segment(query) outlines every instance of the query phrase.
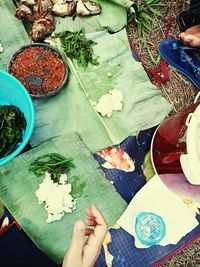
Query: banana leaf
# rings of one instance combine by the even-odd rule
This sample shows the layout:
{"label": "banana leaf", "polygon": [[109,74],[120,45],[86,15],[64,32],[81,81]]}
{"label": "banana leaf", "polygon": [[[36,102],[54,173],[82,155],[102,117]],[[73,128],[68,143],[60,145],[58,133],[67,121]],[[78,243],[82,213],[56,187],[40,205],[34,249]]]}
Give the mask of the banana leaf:
{"label": "banana leaf", "polygon": [[[124,0],[121,4],[119,0],[108,1],[110,0],[99,0],[100,4],[101,4],[103,9],[101,14],[96,16],[82,17],[76,17],[75,21],[72,20],[72,17],[68,17],[64,18],[58,17],[56,19],[56,28],[55,32],[58,32],[66,30],[77,30],[84,27],[86,31],[96,31],[101,30],[105,28],[111,31],[117,31],[123,28],[127,23],[127,13],[124,7],[128,7],[128,4],[133,3],[129,0]],[[19,20],[15,17],[15,6],[12,0],[0,0],[0,41],[4,48],[4,52],[0,53],[0,69],[7,70],[9,60],[13,54],[15,52],[22,46],[30,43],[30,40],[28,34],[25,29],[23,22]],[[118,4],[112,3],[114,2]]]}
{"label": "banana leaf", "polygon": [[[100,15],[82,17],[76,16],[75,20],[72,19],[72,17],[67,17],[63,18],[55,16],[56,20],[56,28],[55,32],[58,32],[66,30],[72,30],[76,31],[84,27],[86,32],[91,32],[106,29],[110,31],[115,32],[120,30],[127,25],[127,13],[126,8],[132,5],[132,1],[128,0],[123,0],[122,2],[118,0],[96,0],[102,7],[102,11]],[[21,46],[27,43],[29,43],[28,36],[23,25],[22,21],[18,20],[15,16],[15,7],[12,0],[0,0],[0,35],[1,41],[6,44],[6,48],[8,43],[11,47],[10,48],[13,52]],[[10,43],[7,42],[10,41]]]}
{"label": "banana leaf", "polygon": [[[126,207],[126,203],[115,190],[114,186],[107,180],[103,172],[97,162],[81,140],[77,134],[72,134],[53,139],[32,150],[25,153],[16,158],[10,163],[0,168],[0,198],[24,230],[38,247],[48,256],[57,263],[61,263],[67,248],[69,246],[70,238],[74,224],[77,219],[85,220],[85,208],[92,204],[94,204],[101,210],[111,227],[121,215]],[[42,204],[38,204],[35,192],[38,188],[38,184],[42,182],[43,177],[36,177],[33,173],[28,170],[29,164],[39,156],[53,152],[58,153],[64,156],[74,158],[75,168],[71,170],[68,176],[70,180],[77,203],[77,209],[70,214],[65,214],[61,220],[46,224],[47,214]],[[77,179],[69,177],[78,176]]]}
{"label": "banana leaf", "polygon": [[2,202],[0,200],[0,220],[3,216],[4,212],[4,206]]}
{"label": "banana leaf", "polygon": [[128,10],[133,4],[133,1],[129,0],[106,0],[112,2],[118,5],[123,7],[124,8]]}
{"label": "banana leaf", "polygon": [[76,31],[82,29],[80,28],[84,28],[86,32],[90,32],[99,31],[106,29],[112,32],[116,32],[120,30],[125,26],[127,25],[127,13],[126,8],[128,8],[133,4],[132,1],[128,0],[119,1],[120,0],[94,0],[101,5],[102,9],[102,10],[101,14],[93,16],[82,17],[76,16],[74,21],[72,17],[66,17],[62,18],[60,17],[56,17],[56,27],[55,32],[61,32],[66,30],[70,30]]}
{"label": "banana leaf", "polygon": [[0,69],[2,69],[7,70],[8,64],[9,61],[14,52],[15,52],[22,46],[30,43],[30,41],[22,22],[15,17],[15,7],[12,1],[10,0],[1,0],[0,3],[0,41],[2,44],[4,48],[4,52],[0,53]]}
{"label": "banana leaf", "polygon": [[[35,100],[36,119],[35,130],[30,141],[33,147],[53,137],[73,131],[78,132],[90,150],[94,153],[101,149],[121,142],[130,135],[135,135],[140,131],[154,126],[160,123],[171,110],[171,106],[161,94],[159,90],[150,82],[148,77],[141,64],[133,60],[129,46],[125,30],[112,35],[106,32],[88,33],[87,37],[99,43],[94,46],[95,54],[99,56],[99,66],[90,65],[86,70],[78,66],[75,61],[68,60],[71,70],[68,83],[64,88],[62,92],[52,98],[44,100]],[[103,117],[98,114],[91,105],[91,101],[97,100],[111,89],[118,89],[123,93],[124,99],[123,111],[114,112],[111,118]],[[108,77],[107,73],[111,73],[111,77]]]}

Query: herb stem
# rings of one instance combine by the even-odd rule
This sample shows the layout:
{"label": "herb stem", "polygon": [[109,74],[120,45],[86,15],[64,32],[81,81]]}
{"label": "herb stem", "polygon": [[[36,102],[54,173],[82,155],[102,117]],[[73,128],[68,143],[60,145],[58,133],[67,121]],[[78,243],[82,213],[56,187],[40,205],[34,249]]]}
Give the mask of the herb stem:
{"label": "herb stem", "polygon": [[63,165],[61,164],[65,163],[70,161],[67,159],[56,163],[48,163],[47,166],[52,166]]}

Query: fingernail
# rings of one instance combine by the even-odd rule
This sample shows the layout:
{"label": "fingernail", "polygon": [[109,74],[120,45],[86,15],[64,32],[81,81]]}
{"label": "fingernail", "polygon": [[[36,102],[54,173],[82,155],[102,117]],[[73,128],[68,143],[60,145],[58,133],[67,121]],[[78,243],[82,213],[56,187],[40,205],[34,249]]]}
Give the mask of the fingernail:
{"label": "fingernail", "polygon": [[75,224],[75,229],[80,231],[81,230],[85,230],[85,224],[81,221],[77,221]]}

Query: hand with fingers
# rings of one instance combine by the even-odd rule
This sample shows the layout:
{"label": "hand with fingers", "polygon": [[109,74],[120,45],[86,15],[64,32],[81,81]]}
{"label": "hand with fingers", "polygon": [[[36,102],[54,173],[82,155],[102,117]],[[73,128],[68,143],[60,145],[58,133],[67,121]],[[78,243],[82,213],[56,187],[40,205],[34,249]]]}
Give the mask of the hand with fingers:
{"label": "hand with fingers", "polygon": [[[63,265],[62,267],[93,267],[95,263],[100,252],[103,241],[107,233],[108,229],[108,225],[100,211],[93,205],[86,209],[86,213],[87,217],[85,223],[81,221],[77,221],[74,226],[73,234],[70,246],[64,258]],[[86,225],[90,227],[95,227],[93,228],[86,228]],[[86,236],[89,238],[85,239],[85,237]]]}

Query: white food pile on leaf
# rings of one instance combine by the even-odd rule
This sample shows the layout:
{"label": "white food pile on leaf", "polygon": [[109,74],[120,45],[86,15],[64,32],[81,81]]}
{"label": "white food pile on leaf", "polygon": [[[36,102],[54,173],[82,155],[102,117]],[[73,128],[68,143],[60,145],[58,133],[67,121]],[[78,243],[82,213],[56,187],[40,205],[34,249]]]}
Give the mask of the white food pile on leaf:
{"label": "white food pile on leaf", "polygon": [[39,184],[39,187],[35,193],[35,194],[38,199],[39,204],[42,204],[44,202],[45,206],[44,207],[48,214],[48,217],[46,221],[48,223],[50,223],[54,221],[59,220],[63,217],[64,213],[72,213],[73,210],[76,209],[76,202],[73,198],[71,194],[72,188],[70,183],[67,183],[67,178],[68,178],[66,174],[62,174],[60,178],[59,183],[55,183],[51,178],[50,174],[46,171],[45,176],[45,177],[41,184]]}
{"label": "white food pile on leaf", "polygon": [[4,48],[0,40],[0,53],[4,51]]}
{"label": "white food pile on leaf", "polygon": [[118,111],[122,110],[123,106],[123,96],[122,92],[116,89],[112,89],[114,90],[110,90],[109,93],[102,96],[101,97],[98,101],[94,101],[93,104],[93,105],[97,112],[98,112],[103,116],[111,117],[113,113],[113,111]]}

